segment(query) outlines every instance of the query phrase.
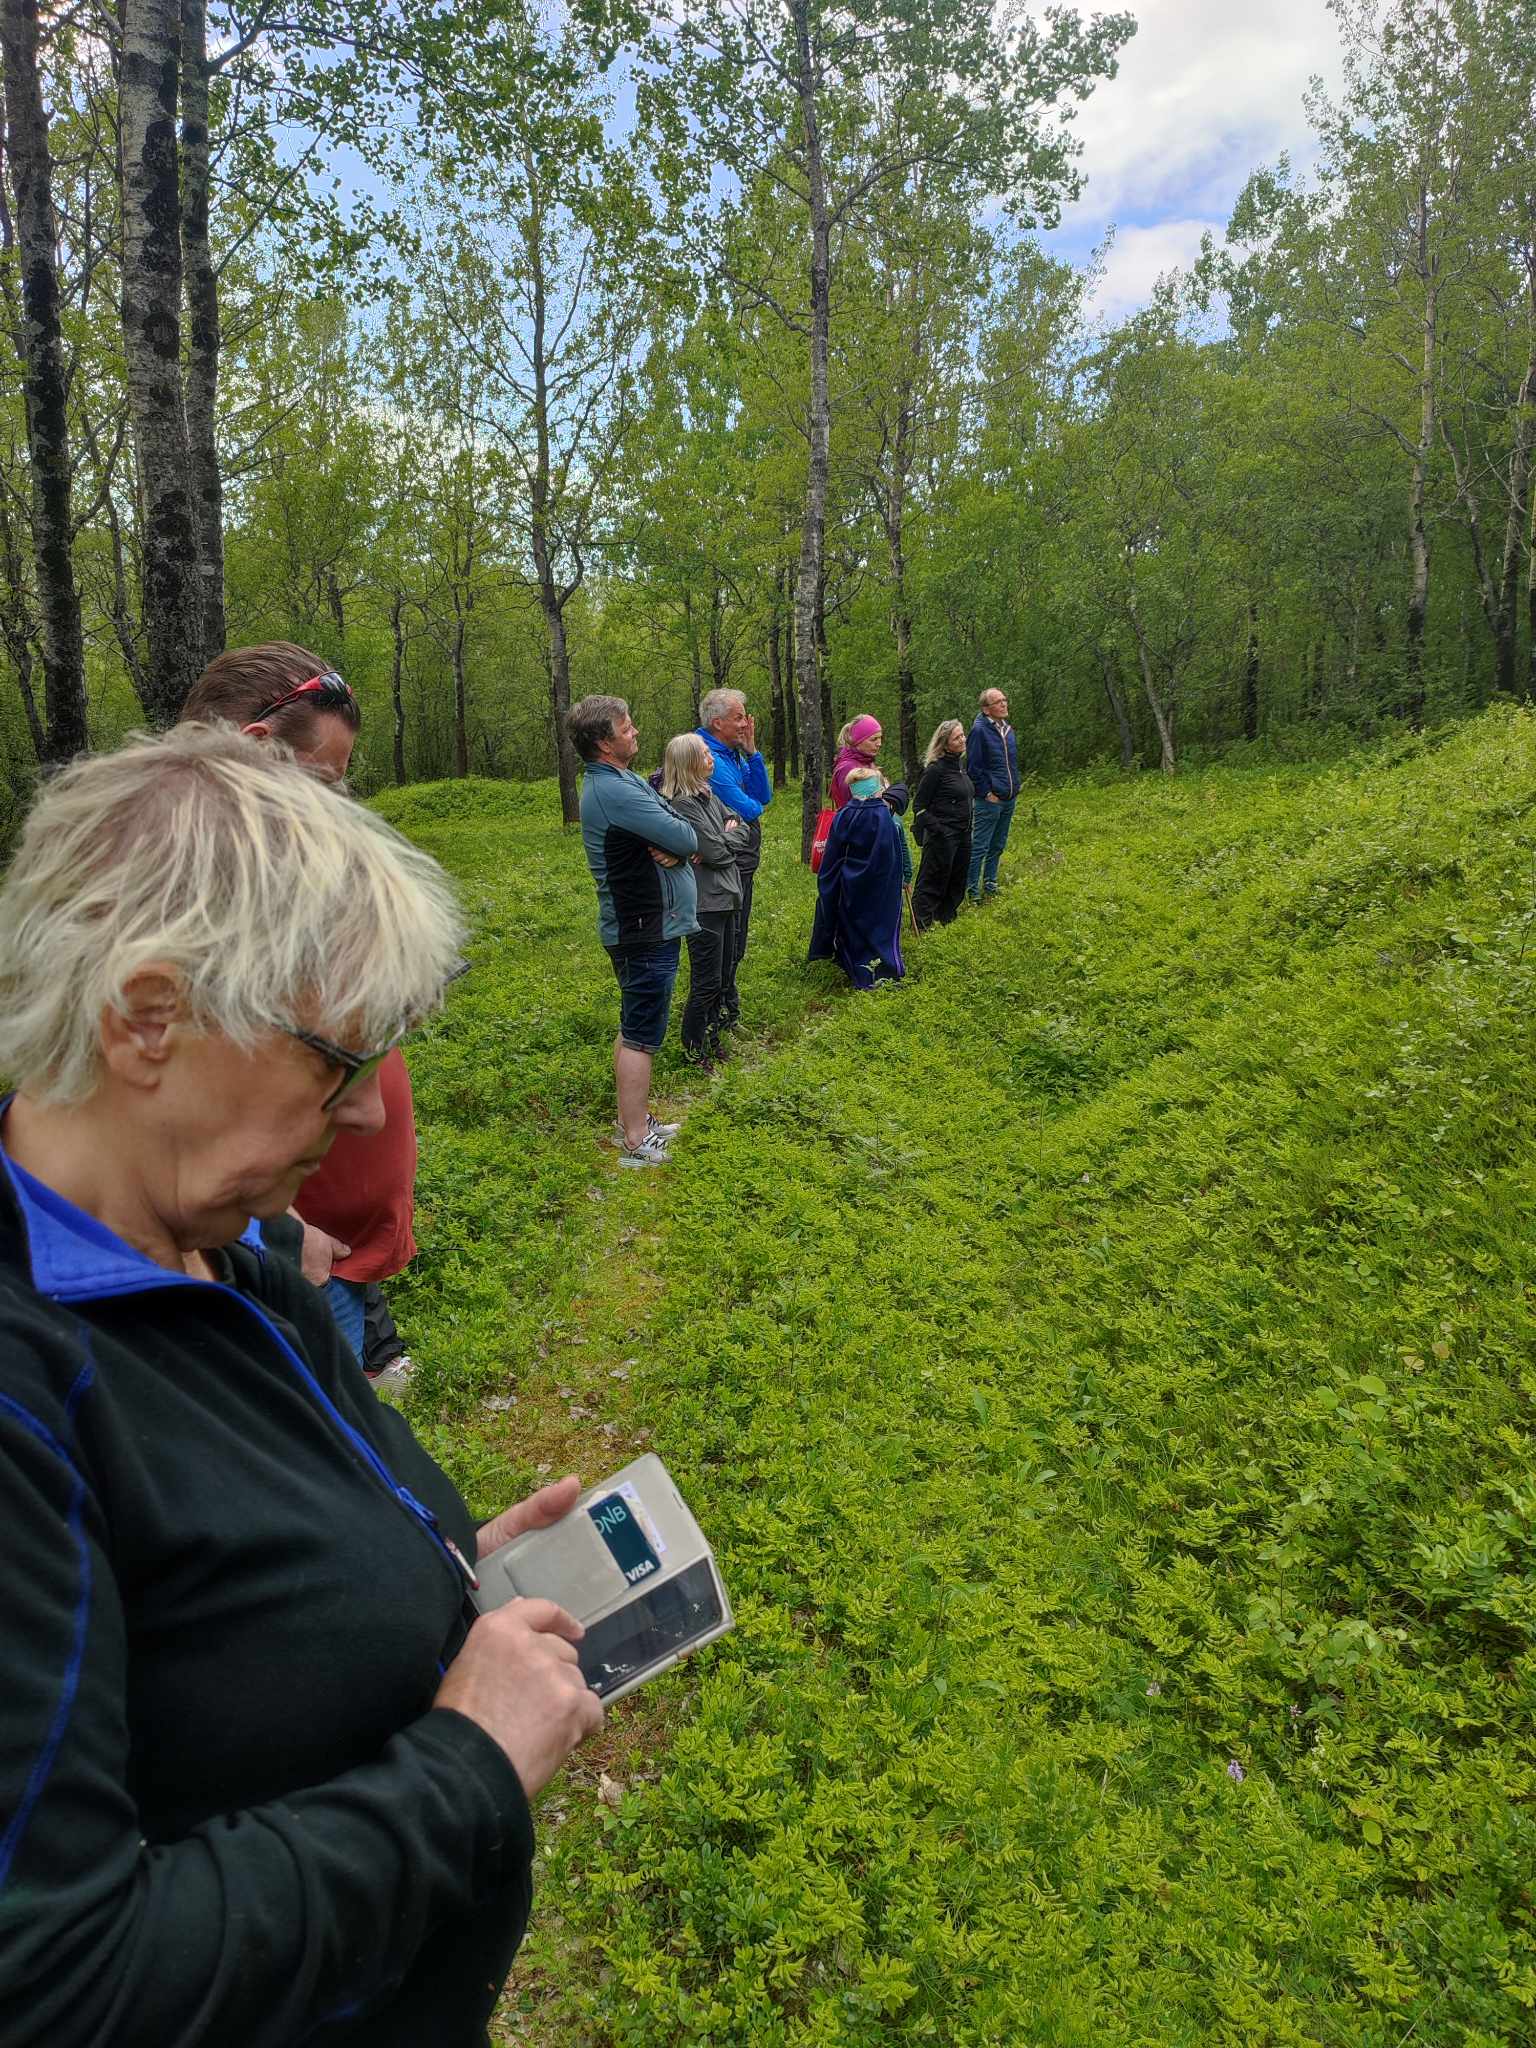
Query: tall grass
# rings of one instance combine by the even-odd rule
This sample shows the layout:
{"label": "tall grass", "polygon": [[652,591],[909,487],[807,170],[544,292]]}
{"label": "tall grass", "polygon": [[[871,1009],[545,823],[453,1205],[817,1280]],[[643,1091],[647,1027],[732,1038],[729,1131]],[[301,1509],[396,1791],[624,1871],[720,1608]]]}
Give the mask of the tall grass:
{"label": "tall grass", "polygon": [[570,2043],[872,2044],[1512,2044],[1531,2040],[1536,1992],[1532,1366],[1536,719],[1503,709],[1451,734],[1316,768],[1212,768],[1175,781],[1044,789],[1020,805],[1002,898],[916,945],[904,989],[868,999],[801,965],[809,911],[789,818],[773,815],[744,997],[753,1032],[737,1064],[711,1084],[662,1063],[688,1124],[664,1175],[616,1175],[602,1144],[616,1003],[577,841],[553,826],[548,791],[425,790],[390,799],[392,812],[458,873],[477,923],[476,968],[413,1061],[423,1133],[422,1255],[396,1305],[421,1365],[413,1416],[487,1511],[574,1452],[593,1479],[645,1441],[663,1452],[717,1546],[742,1619],[735,1636],[614,1713],[601,1745],[547,1799],[537,1927],[506,2004],[505,2038]]}

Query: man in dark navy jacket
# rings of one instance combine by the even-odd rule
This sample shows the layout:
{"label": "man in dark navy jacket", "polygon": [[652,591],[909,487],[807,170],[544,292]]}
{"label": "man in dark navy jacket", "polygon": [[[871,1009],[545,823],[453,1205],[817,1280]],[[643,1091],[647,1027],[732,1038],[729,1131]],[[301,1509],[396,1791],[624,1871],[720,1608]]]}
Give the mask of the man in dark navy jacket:
{"label": "man in dark navy jacket", "polygon": [[1008,720],[1008,700],[1002,690],[994,688],[982,692],[979,711],[967,738],[966,763],[975,794],[972,843],[966,890],[972,903],[978,903],[984,890],[988,895],[999,893],[998,868],[1006,846],[1020,786],[1016,736]]}

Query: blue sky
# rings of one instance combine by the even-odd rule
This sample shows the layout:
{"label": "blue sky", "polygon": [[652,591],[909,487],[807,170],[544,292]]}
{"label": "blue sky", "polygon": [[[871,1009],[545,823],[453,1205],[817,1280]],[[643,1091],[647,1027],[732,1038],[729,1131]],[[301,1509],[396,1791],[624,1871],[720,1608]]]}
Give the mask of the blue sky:
{"label": "blue sky", "polygon": [[[1205,230],[1221,237],[1235,200],[1253,169],[1287,151],[1301,167],[1311,159],[1314,140],[1303,102],[1310,79],[1319,75],[1334,90],[1342,73],[1340,31],[1324,0],[1073,0],[1081,12],[1126,7],[1138,18],[1138,32],[1123,52],[1117,78],[1098,87],[1072,123],[1083,145],[1084,192],[1056,230],[1040,238],[1054,255],[1085,264],[1112,224],[1116,236],[1093,306],[1108,319],[1122,317],[1147,301],[1159,275],[1195,259]],[[339,151],[328,166],[351,190],[378,193],[378,185],[351,151]]]}
{"label": "blue sky", "polygon": [[1117,0],[1136,14],[1139,32],[1123,53],[1118,78],[1096,90],[1073,124],[1085,147],[1079,163],[1088,180],[1082,199],[1066,214],[1060,229],[1042,239],[1055,255],[1083,263],[1112,223],[1117,237],[1094,305],[1114,318],[1145,302],[1159,274],[1193,259],[1207,227],[1219,237],[1250,170],[1288,150],[1299,164],[1310,160],[1313,140],[1302,99],[1313,74],[1335,88],[1342,72],[1338,26],[1323,0]]}

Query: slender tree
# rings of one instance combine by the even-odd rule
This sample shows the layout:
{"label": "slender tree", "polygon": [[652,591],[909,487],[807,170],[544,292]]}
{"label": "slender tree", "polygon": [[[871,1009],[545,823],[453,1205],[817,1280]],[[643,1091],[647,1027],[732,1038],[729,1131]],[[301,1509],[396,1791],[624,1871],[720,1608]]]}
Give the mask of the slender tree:
{"label": "slender tree", "polygon": [[[23,370],[31,492],[31,531],[44,676],[44,719],[33,723],[33,736],[43,758],[65,759],[88,745],[81,608],[73,567],[72,464],[60,303],[52,164],[39,64],[37,0],[4,0],[0,10],[0,37],[5,89],[5,145],[15,202],[15,235],[20,263],[21,303],[16,339]],[[25,695],[29,687],[27,671],[17,666]]]}
{"label": "slender tree", "polygon": [[[986,0],[874,1],[853,12],[825,0],[704,0],[664,19],[653,95],[683,92],[708,153],[745,184],[766,176],[803,218],[806,234],[804,291],[787,304],[769,280],[738,275],[735,281],[803,335],[808,358],[807,470],[794,598],[796,679],[803,753],[802,857],[808,857],[826,766],[823,738],[822,604],[826,588],[826,520],[831,458],[830,358],[835,243],[858,225],[875,194],[933,164],[977,197],[1002,190],[1019,213],[1053,220],[1062,195],[1075,189],[1066,133],[1045,119],[1064,97],[1085,98],[1096,80],[1113,73],[1116,52],[1135,26],[1128,15],[1094,16],[1086,26],[1067,9],[1053,9],[1043,24],[1022,14],[1001,18]],[[901,121],[882,123],[875,117],[879,103],[902,108]]]}
{"label": "slender tree", "polygon": [[123,0],[120,87],[123,341],[141,501],[145,623],[149,654],[146,676],[146,711],[159,724],[172,724],[202,666],[204,617],[199,575],[199,528],[194,506],[182,369],[182,258],[177,113],[181,58],[181,0]]}
{"label": "slender tree", "polygon": [[223,484],[217,440],[217,408],[221,343],[218,277],[210,241],[210,74],[206,0],[181,0],[181,45],[180,230],[187,318],[184,397],[195,534],[195,568],[201,615],[204,659],[212,659],[225,645],[223,530]]}

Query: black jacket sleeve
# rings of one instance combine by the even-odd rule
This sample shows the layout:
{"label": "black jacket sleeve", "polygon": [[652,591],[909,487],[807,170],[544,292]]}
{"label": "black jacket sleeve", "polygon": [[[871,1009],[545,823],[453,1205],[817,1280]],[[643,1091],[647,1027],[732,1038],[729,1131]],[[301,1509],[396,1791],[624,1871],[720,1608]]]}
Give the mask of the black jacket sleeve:
{"label": "black jacket sleeve", "polygon": [[913,801],[913,835],[918,845],[923,846],[926,832],[928,808],[940,783],[942,771],[937,764],[926,766],[917,783]]}
{"label": "black jacket sleeve", "polygon": [[[9,1661],[0,1695],[0,2048],[293,2048],[326,2020],[365,2008],[398,1981],[431,1931],[500,1891],[517,1893],[526,1918],[533,1835],[524,1791],[504,1754],[480,1729],[451,1711],[431,1710],[401,1730],[366,1764],[269,1804],[217,1816],[173,1842],[146,1842],[131,1793],[125,1709],[128,1633],[105,1520],[73,1441],[74,1391],[58,1397],[60,1360],[33,1358],[41,1371],[7,1375],[16,1393],[0,1393],[0,1486],[5,1502],[6,1568],[0,1575],[0,1633]],[[57,1348],[43,1330],[33,1352]]]}

